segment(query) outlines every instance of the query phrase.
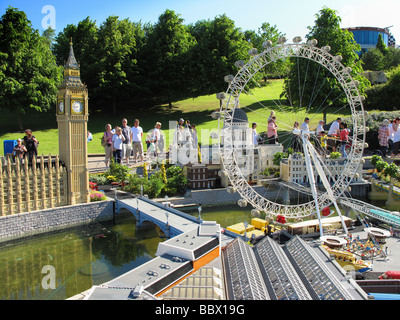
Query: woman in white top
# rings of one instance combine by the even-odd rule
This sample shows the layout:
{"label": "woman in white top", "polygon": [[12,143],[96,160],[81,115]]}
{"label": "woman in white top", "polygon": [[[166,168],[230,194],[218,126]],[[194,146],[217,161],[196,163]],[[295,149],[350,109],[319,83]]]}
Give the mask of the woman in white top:
{"label": "woman in white top", "polygon": [[254,146],[257,146],[258,145],[258,141],[259,135],[258,135],[256,130],[257,124],[258,123],[252,123],[252,130],[253,142]]}
{"label": "woman in white top", "polygon": [[398,157],[399,153],[400,145],[400,126],[399,128],[400,123],[400,119],[399,117],[395,119],[395,123],[392,125],[391,129],[393,132],[393,146],[392,157]]}
{"label": "woman in white top", "polygon": [[159,143],[161,136],[160,130],[161,126],[161,123],[159,122],[157,122],[154,127],[152,138],[152,141],[150,142],[154,143],[154,155],[157,156],[158,154],[157,150],[158,148]]}

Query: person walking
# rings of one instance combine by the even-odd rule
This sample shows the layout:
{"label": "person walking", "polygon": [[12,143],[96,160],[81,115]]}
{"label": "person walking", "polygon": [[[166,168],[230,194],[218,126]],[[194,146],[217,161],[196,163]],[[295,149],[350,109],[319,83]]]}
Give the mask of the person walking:
{"label": "person walking", "polygon": [[122,135],[123,135],[125,140],[123,141],[122,148],[122,159],[126,159],[125,160],[127,166],[129,165],[129,161],[132,151],[131,131],[131,127],[127,125],[129,121],[125,118],[123,119],[122,120],[122,125],[121,129]]}
{"label": "person walking", "polygon": [[115,160],[116,163],[121,164],[122,160],[122,153],[123,143],[125,139],[122,133],[122,129],[120,127],[116,127],[115,129],[115,133],[112,138],[113,148],[113,156]]}
{"label": "person walking", "polygon": [[142,142],[143,134],[143,129],[139,126],[140,122],[137,118],[134,121],[134,125],[131,129],[132,149],[133,149],[134,163],[136,163],[138,155],[141,158],[141,162],[143,162],[144,158],[143,146]]}
{"label": "person walking", "polygon": [[31,129],[26,129],[25,131],[25,135],[23,138],[23,143],[27,151],[26,153],[28,156],[29,165],[30,163],[31,165],[34,157],[37,158],[37,153],[38,155],[37,149],[39,142],[33,134]]}
{"label": "person walking", "polygon": [[109,167],[109,163],[113,155],[112,142],[113,133],[112,132],[112,128],[111,124],[107,124],[105,127],[106,132],[105,130],[102,140],[103,138],[103,144],[105,148],[105,164],[107,170]]}
{"label": "person walking", "polygon": [[388,127],[390,123],[389,120],[385,119],[382,123],[382,124],[378,131],[378,138],[380,147],[380,151],[381,151],[383,156],[386,157],[388,151],[389,141],[390,131]]}

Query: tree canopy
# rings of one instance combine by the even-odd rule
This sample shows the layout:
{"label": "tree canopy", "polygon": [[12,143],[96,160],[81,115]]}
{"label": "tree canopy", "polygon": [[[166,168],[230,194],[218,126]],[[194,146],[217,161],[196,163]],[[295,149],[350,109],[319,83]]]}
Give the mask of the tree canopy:
{"label": "tree canopy", "polygon": [[32,108],[39,111],[46,111],[51,109],[56,103],[57,86],[61,82],[62,70],[56,65],[55,58],[50,49],[49,36],[52,31],[46,31],[45,36],[41,36],[38,31],[33,29],[25,13],[16,9],[9,7],[6,12],[0,19],[0,107],[7,108],[16,112],[17,116],[19,129],[22,130],[23,126],[20,115],[26,112]]}

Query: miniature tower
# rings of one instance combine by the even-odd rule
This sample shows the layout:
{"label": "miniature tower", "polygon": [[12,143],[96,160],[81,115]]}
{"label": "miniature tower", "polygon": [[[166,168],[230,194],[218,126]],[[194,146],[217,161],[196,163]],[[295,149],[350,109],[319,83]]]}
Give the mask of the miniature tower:
{"label": "miniature tower", "polygon": [[80,67],[75,58],[71,39],[69,56],[65,66],[63,82],[58,91],[57,102],[57,118],[59,134],[59,150],[60,160],[65,163],[68,173],[68,204],[71,205],[89,202],[89,189],[87,151],[87,132],[88,110],[88,91],[86,86],[81,82],[80,75]]}

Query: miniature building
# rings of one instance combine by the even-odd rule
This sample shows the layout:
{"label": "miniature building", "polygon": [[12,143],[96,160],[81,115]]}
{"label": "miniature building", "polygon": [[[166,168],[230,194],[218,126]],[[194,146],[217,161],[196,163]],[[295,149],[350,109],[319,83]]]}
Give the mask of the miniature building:
{"label": "miniature building", "polygon": [[188,185],[190,189],[198,189],[215,188],[217,185],[217,179],[219,180],[218,172],[218,168],[210,168],[206,165],[196,164],[190,164],[185,166],[183,170],[185,176],[188,180]]}
{"label": "miniature building", "polygon": [[[288,159],[282,159],[280,167],[280,175],[282,179],[286,182],[292,182],[300,184],[305,184],[309,183],[308,176],[306,168],[305,160],[301,154],[294,154],[290,155]],[[332,181],[329,182],[334,182],[343,170],[345,166],[346,159],[340,159],[334,160],[326,159],[325,164],[330,173],[335,174],[337,177],[331,177],[328,173],[326,177]],[[363,182],[362,177],[362,166],[359,166],[358,171],[354,178],[351,181],[351,183],[359,182]],[[314,166],[314,175],[316,178],[316,182],[320,184],[321,179],[317,172]],[[347,178],[350,180],[350,177]]]}
{"label": "miniature building", "polygon": [[[145,294],[143,299],[159,297],[218,257],[221,253],[221,242],[220,225],[210,221],[208,221],[195,228],[159,244],[156,254],[156,258],[128,272],[123,275],[100,286],[93,286],[85,300],[115,299],[124,300],[142,299],[142,295]],[[222,297],[216,296],[217,300]]]}
{"label": "miniature building", "polygon": [[71,205],[89,202],[89,178],[87,158],[87,133],[88,111],[88,91],[86,86],[81,82],[80,75],[80,67],[75,58],[72,43],[71,41],[69,56],[65,66],[63,83],[59,88],[57,99],[57,118],[59,134],[59,150],[60,160],[64,162],[67,168],[68,176],[68,204]]}

